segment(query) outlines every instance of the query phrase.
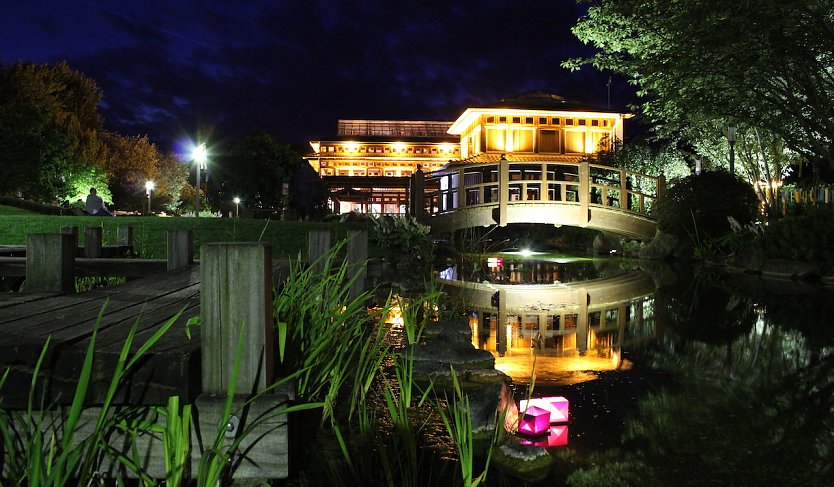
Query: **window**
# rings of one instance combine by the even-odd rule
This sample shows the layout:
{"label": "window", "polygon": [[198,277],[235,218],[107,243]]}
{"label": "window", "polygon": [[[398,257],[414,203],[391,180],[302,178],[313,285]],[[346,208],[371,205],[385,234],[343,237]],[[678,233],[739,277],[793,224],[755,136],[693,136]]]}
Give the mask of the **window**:
{"label": "window", "polygon": [[533,130],[513,130],[513,143],[514,151],[523,152],[533,152]]}
{"label": "window", "polygon": [[559,142],[558,138],[559,132],[556,130],[539,130],[539,143],[538,152],[543,153],[556,153],[560,152]]}
{"label": "window", "polygon": [[504,151],[506,143],[506,130],[502,129],[498,129],[488,128],[486,131],[486,146],[487,151]]}
{"label": "window", "polygon": [[380,176],[381,174],[381,170],[379,169],[369,169],[368,172],[368,176]]}
{"label": "window", "polygon": [[521,123],[521,117],[513,117],[512,119],[512,123],[517,124]]}
{"label": "window", "polygon": [[552,124],[555,125],[560,125],[560,118],[556,117],[555,117],[553,118],[552,119]]}
{"label": "window", "polygon": [[498,118],[500,124],[501,123],[505,123],[507,122],[507,118],[508,117],[502,116]]}
{"label": "window", "polygon": [[525,119],[525,123],[528,124],[533,124],[534,122],[534,118],[532,117],[526,117]]}
{"label": "window", "polygon": [[588,120],[583,119],[579,119],[578,121],[578,125],[582,126],[586,125],[587,121]]}
{"label": "window", "polygon": [[609,121],[607,120],[603,120],[603,125],[604,127],[608,127],[609,125]]}
{"label": "window", "polygon": [[599,126],[599,120],[593,119],[595,120],[591,120],[591,126],[592,126],[596,127]]}
{"label": "window", "polygon": [[585,153],[585,146],[584,142],[585,138],[585,131],[565,131],[565,152],[570,153]]}
{"label": "window", "polygon": [[495,117],[493,116],[487,116],[486,119],[486,123],[494,123],[495,119]]}
{"label": "window", "polygon": [[574,121],[575,120],[566,118],[564,123],[569,126],[574,125]]}
{"label": "window", "polygon": [[538,124],[541,125],[546,125],[548,119],[545,117],[539,117],[538,120]]}

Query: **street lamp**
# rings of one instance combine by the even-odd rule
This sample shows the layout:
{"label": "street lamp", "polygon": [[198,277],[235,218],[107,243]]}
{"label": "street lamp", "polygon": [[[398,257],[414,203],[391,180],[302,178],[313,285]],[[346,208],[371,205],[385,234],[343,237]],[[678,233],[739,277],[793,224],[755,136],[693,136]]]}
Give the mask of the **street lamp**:
{"label": "street lamp", "polygon": [[153,181],[146,181],[145,186],[148,203],[148,213],[150,216],[151,212],[151,193],[155,186]]}
{"label": "street lamp", "polygon": [[239,197],[234,197],[233,202],[235,203],[236,207],[235,217],[238,218],[239,218],[239,207],[240,201],[241,201]]}
{"label": "street lamp", "polygon": [[736,126],[729,126],[727,136],[730,148],[729,170],[731,174],[734,174],[734,148],[736,133]]}
{"label": "street lamp", "polygon": [[199,217],[200,205],[200,191],[201,169],[205,169],[206,165],[207,153],[205,144],[203,143],[193,149],[192,154],[192,159],[197,163],[196,180],[195,212],[195,217]]}

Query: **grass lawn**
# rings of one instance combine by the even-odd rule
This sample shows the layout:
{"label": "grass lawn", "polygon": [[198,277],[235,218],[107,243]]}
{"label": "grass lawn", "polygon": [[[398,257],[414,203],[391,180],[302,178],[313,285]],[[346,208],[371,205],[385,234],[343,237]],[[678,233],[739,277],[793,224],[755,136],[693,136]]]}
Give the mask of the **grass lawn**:
{"label": "grass lawn", "polygon": [[33,212],[23,209],[11,206],[0,205],[0,216],[11,215],[16,215],[33,214]]}
{"label": "grass lawn", "polygon": [[[24,245],[28,233],[59,233],[62,226],[77,226],[82,240],[85,227],[98,226],[103,228],[103,245],[115,244],[117,227],[126,226],[133,228],[134,244],[139,256],[145,258],[166,258],[166,231],[170,229],[189,229],[193,231],[195,257],[199,258],[200,246],[211,242],[242,242],[261,241],[271,243],[274,257],[296,257],[300,251],[306,255],[308,230],[333,229],[337,239],[345,236],[348,230],[366,230],[366,223],[341,223],[293,222],[222,218],[201,218],[179,217],[172,218],[150,217],[122,217],[54,216],[4,213],[4,209],[19,210],[14,208],[0,206],[0,245]],[[369,248],[372,257],[376,249]]]}

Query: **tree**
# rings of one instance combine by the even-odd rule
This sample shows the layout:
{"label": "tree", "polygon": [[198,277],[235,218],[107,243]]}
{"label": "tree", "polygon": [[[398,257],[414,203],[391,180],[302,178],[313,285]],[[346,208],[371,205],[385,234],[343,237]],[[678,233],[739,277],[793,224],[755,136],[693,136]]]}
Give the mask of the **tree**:
{"label": "tree", "polygon": [[229,151],[218,157],[218,176],[224,183],[224,198],[238,196],[250,206],[258,208],[270,208],[279,209],[285,206],[286,200],[282,192],[283,185],[291,183],[298,169],[305,161],[287,145],[279,144],[269,134],[257,133],[233,143]]}
{"label": "tree", "polygon": [[174,155],[169,153],[161,155],[158,160],[157,171],[157,175],[154,181],[156,185],[152,202],[153,208],[164,208],[170,211],[177,209],[183,189],[187,184],[189,172],[188,167],[179,161]]}
{"label": "tree", "polygon": [[[136,210],[142,210],[146,204],[145,184],[147,181],[162,182],[160,170],[160,155],[155,145],[148,140],[147,136],[136,136],[130,137],[109,133],[104,137],[108,150],[108,157],[105,166],[110,182],[110,188],[113,194],[114,203],[121,208],[130,208]],[[159,197],[165,196],[164,187],[154,191]]]}
{"label": "tree", "polygon": [[100,166],[105,154],[100,140],[101,120],[96,108],[102,96],[94,81],[73,70],[65,63],[42,65],[19,63],[0,68],[0,161],[4,168],[4,177],[0,183],[0,192],[17,191],[25,196],[45,201],[68,198],[67,175],[87,166]]}
{"label": "tree", "polygon": [[569,60],[565,65],[574,69],[584,64],[626,75],[637,87],[644,100],[641,110],[662,136],[687,138],[702,127],[719,120],[725,128],[729,124],[761,129],[783,140],[788,148],[811,159],[824,160],[834,168],[834,5],[829,0],[763,0],[756,2],[717,2],[710,0],[638,0],[632,1],[602,0],[589,8],[588,13],[572,30],[579,39],[598,48],[601,52],[589,58]]}

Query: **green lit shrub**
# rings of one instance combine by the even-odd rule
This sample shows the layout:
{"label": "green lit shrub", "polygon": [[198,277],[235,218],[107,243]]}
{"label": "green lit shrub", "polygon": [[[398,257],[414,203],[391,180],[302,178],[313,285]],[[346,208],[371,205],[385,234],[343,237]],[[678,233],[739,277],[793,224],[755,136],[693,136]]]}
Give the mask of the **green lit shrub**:
{"label": "green lit shrub", "polygon": [[764,233],[756,240],[766,257],[791,259],[793,260],[822,263],[828,267],[834,266],[834,256],[832,252],[834,245],[834,211],[827,207],[809,207],[800,214],[783,218],[772,223],[766,227]]}

